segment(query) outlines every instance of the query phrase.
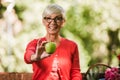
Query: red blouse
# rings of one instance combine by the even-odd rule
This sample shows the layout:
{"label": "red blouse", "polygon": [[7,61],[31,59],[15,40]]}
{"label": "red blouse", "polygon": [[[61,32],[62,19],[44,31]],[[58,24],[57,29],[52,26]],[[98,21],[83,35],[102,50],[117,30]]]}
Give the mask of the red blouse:
{"label": "red blouse", "polygon": [[[30,42],[27,46],[26,51],[24,57],[25,62],[29,64],[32,64],[33,68],[33,73],[32,80],[49,80],[47,79],[50,74],[52,70],[52,67],[53,61],[56,55],[57,55],[58,64],[58,68],[57,71],[60,78],[60,80],[82,80],[82,76],[80,72],[79,59],[79,54],[77,45],[74,42],[64,38],[62,38],[62,39],[59,46],[57,48],[55,52],[48,57],[35,62],[31,62],[30,59],[31,55],[35,53],[36,49],[36,47],[38,39],[35,39]],[[41,38],[41,41],[45,41],[47,39],[45,38]]]}

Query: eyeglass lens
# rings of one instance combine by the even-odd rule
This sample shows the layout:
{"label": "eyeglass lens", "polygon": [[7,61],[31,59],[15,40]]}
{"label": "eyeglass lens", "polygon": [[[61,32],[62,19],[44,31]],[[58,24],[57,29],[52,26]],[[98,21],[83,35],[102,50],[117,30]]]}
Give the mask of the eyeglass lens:
{"label": "eyeglass lens", "polygon": [[63,18],[61,17],[56,17],[52,19],[53,18],[48,17],[44,17],[44,19],[48,22],[52,22],[53,19],[55,23],[56,22],[59,22],[63,20]]}

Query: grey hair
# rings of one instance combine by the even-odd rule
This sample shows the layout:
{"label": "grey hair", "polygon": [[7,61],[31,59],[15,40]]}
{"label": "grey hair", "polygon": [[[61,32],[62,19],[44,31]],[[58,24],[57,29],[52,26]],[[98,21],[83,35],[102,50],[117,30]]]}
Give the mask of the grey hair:
{"label": "grey hair", "polygon": [[65,13],[64,9],[60,6],[56,4],[51,4],[47,6],[43,12],[42,15],[43,18],[48,15],[54,14],[53,13],[62,15],[63,18],[65,18]]}

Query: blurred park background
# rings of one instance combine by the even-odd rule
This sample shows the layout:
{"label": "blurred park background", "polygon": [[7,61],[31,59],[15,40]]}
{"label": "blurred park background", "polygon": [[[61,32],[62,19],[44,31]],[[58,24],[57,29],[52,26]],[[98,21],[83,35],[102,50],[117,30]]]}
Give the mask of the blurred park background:
{"label": "blurred park background", "polygon": [[42,19],[41,15],[43,11],[43,10],[47,5],[51,3],[55,3],[60,5],[65,9],[66,13],[66,22],[60,33],[63,37],[70,39],[74,41],[78,44],[80,55],[80,60],[81,72],[86,72],[86,71],[90,65],[97,63],[104,63],[109,65],[118,67],[119,62],[116,55],[120,54],[120,0],[0,0],[0,72],[32,72],[32,70],[31,65],[25,63],[24,60],[24,54],[26,46],[30,40],[44,36],[46,32],[41,20]]}

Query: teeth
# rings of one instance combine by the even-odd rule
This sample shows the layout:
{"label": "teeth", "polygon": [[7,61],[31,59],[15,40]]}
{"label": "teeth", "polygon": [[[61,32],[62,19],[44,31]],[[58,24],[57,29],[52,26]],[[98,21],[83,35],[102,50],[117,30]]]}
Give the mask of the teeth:
{"label": "teeth", "polygon": [[55,27],[50,27],[51,30],[56,29]]}
{"label": "teeth", "polygon": [[54,29],[54,27],[49,27],[52,29]]}

